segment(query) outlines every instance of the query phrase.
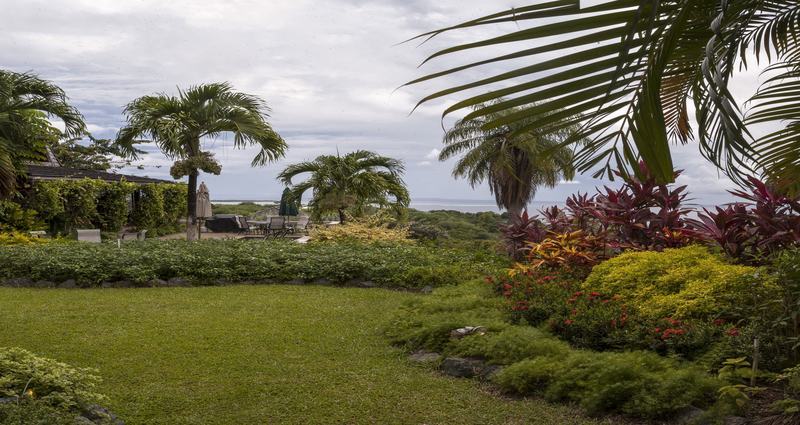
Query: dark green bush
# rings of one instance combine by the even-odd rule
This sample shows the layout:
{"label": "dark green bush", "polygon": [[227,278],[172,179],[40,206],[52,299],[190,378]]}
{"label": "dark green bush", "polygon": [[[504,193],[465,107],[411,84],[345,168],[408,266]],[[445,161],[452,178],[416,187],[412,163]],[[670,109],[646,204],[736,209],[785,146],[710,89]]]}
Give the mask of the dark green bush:
{"label": "dark green bush", "polygon": [[142,283],[155,279],[183,278],[199,284],[213,284],[219,281],[237,282],[284,281],[299,279],[310,281],[325,279],[337,283],[345,283],[352,279],[370,280],[380,285],[400,287],[423,287],[427,285],[454,284],[496,269],[504,264],[501,256],[494,259],[464,251],[408,245],[348,244],[299,244],[287,241],[259,241],[207,240],[196,242],[150,240],[152,241],[123,243],[121,250],[114,244],[85,244],[75,243],[53,244],[48,248],[37,248],[32,246],[0,247],[0,278],[25,278],[58,282],[73,278],[84,286],[97,285],[105,281],[127,280]]}
{"label": "dark green bush", "polygon": [[577,402],[590,413],[618,412],[645,418],[655,418],[664,417],[692,404],[709,404],[720,383],[700,369],[653,353],[639,351],[620,353],[608,352],[602,353],[583,351],[574,351],[566,355],[537,357],[512,364],[497,374],[494,380],[501,388],[521,394],[538,394],[553,402],[563,400]]}

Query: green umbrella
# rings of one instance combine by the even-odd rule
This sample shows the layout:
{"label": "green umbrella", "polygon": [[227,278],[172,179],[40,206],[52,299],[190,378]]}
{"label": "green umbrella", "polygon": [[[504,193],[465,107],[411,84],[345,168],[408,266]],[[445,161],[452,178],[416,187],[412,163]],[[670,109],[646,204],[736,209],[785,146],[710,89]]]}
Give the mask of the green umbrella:
{"label": "green umbrella", "polygon": [[279,216],[297,216],[299,212],[299,202],[291,199],[291,192],[289,188],[285,188],[282,194],[279,209]]}

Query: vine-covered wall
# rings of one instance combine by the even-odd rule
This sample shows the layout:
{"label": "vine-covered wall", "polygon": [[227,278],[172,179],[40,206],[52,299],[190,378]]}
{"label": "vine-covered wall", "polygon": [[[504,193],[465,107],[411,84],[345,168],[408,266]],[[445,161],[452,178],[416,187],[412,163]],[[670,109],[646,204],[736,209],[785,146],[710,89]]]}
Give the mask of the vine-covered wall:
{"label": "vine-covered wall", "polygon": [[138,185],[124,181],[110,182],[93,179],[61,180],[37,181],[12,199],[0,201],[0,230],[47,230],[54,234],[67,234],[78,228],[98,228],[105,232],[118,232],[127,226],[135,230],[148,230],[148,236],[157,236],[181,231],[179,220],[186,214],[186,185],[165,183]]}

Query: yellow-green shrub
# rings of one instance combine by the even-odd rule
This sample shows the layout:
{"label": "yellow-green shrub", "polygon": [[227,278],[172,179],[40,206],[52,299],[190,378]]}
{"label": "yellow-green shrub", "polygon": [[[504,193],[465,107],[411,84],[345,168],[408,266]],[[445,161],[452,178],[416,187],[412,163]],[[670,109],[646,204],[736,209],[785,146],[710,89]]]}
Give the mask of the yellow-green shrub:
{"label": "yellow-green shrub", "polygon": [[327,227],[316,227],[310,231],[310,236],[313,241],[318,241],[323,242],[328,241],[345,242],[349,241],[360,242],[387,242],[414,243],[410,238],[408,227],[398,225],[390,228],[388,224],[380,222],[378,218],[366,218],[368,219],[356,220],[344,224]]}
{"label": "yellow-green shrub", "polygon": [[49,239],[39,238],[33,237],[25,233],[13,231],[12,232],[0,233],[0,246],[18,245],[40,244],[49,242]]}
{"label": "yellow-green shrub", "polygon": [[707,318],[719,315],[733,315],[744,307],[753,305],[755,299],[763,298],[770,291],[775,289],[774,283],[757,268],[726,263],[723,259],[700,246],[691,246],[677,249],[667,249],[662,252],[647,251],[626,253],[595,266],[583,285],[584,290],[616,295],[622,298],[629,306],[638,310],[643,316],[653,318],[673,317],[678,318]]}

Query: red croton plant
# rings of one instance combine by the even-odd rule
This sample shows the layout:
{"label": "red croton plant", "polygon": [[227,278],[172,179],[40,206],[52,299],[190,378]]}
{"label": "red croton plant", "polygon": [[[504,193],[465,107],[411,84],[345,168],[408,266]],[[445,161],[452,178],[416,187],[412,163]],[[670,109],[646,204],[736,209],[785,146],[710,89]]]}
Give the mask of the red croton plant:
{"label": "red croton plant", "polygon": [[[624,182],[623,186],[617,189],[605,187],[593,195],[579,193],[568,197],[565,208],[554,206],[538,211],[542,217],[528,215],[527,211],[502,230],[508,249],[517,260],[526,257],[533,266],[561,267],[570,265],[570,259],[589,267],[600,260],[623,250],[660,250],[666,248],[684,246],[696,240],[698,234],[689,228],[687,216],[692,210],[681,205],[686,197],[686,186],[673,187],[657,183],[643,163],[639,171],[642,178],[618,174]],[[676,171],[675,177],[680,176],[680,171]]]}
{"label": "red croton plant", "polygon": [[[695,211],[683,205],[687,197],[686,186],[673,186],[657,183],[645,166],[641,163],[638,177],[618,174],[625,183],[617,190],[606,186],[593,195],[583,194],[572,195],[566,200],[564,208],[553,206],[539,211],[541,216],[529,216],[527,211],[502,230],[508,250],[518,262],[526,257],[533,266],[564,267],[573,259],[590,267],[593,263],[626,250],[658,250],[683,246],[700,241],[716,244],[728,255],[741,262],[752,264],[761,263],[767,256],[787,247],[800,245],[800,197],[789,197],[783,192],[755,178],[750,178],[746,188],[729,192],[743,201],[697,212],[695,219],[688,216]],[[682,171],[675,171],[675,178],[679,176]]]}
{"label": "red croton plant", "polygon": [[757,264],[771,254],[791,246],[800,244],[800,197],[790,198],[778,190],[755,178],[749,178],[748,191],[741,190],[729,191],[735,196],[745,201],[739,202],[716,208],[712,211],[705,209],[703,213],[698,213],[698,220],[690,220],[690,224],[700,236],[719,245],[726,254],[742,262]]}

